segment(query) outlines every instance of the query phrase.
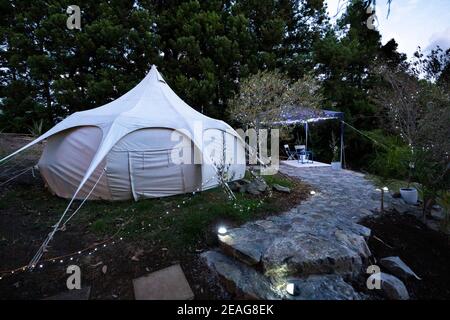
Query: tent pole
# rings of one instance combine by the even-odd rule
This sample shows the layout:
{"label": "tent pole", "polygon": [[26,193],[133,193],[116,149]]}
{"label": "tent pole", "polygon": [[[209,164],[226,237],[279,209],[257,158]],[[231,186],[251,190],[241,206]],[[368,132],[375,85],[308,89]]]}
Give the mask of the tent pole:
{"label": "tent pole", "polygon": [[343,164],[343,158],[344,140],[344,123],[341,119],[340,124],[340,145],[341,143],[340,150],[340,157],[341,167]]}
{"label": "tent pole", "polygon": [[308,150],[308,123],[306,120],[305,125],[305,131],[306,137],[305,141],[306,139],[305,145],[305,149]]}

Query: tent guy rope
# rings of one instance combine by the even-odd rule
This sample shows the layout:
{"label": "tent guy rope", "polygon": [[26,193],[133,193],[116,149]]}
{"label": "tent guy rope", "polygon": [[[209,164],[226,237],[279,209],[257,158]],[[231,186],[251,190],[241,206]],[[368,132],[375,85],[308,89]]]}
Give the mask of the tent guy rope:
{"label": "tent guy rope", "polygon": [[[76,197],[78,193],[78,189],[74,194],[68,205],[61,216],[58,222],[54,225],[53,229],[49,234],[30,262],[29,261],[28,267],[30,268],[38,263],[44,253],[47,249],[48,244],[53,238],[60,225],[70,208]],[[88,195],[82,202],[69,219],[77,212],[78,212],[81,207],[97,185],[104,173],[106,169],[104,168],[98,178],[96,182],[90,191]]]}
{"label": "tent guy rope", "polygon": [[[22,170],[18,170],[21,172],[20,173],[1,183],[0,186],[0,187],[17,178],[22,175],[31,170],[33,170],[34,166],[30,167]],[[15,174],[17,172],[16,170]]]}

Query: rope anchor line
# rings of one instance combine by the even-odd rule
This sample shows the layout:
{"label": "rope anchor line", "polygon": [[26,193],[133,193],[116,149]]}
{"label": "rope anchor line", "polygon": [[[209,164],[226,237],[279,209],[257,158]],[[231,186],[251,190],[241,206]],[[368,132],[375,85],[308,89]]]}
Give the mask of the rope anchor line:
{"label": "rope anchor line", "polygon": [[47,250],[48,244],[53,238],[55,234],[58,230],[64,230],[66,224],[81,208],[86,201],[90,196],[100,180],[107,168],[103,168],[102,172],[88,194],[83,200],[75,211],[71,215],[63,224],[62,228],[59,228],[63,220],[70,208],[75,199],[77,193],[74,194],[68,205],[61,216],[58,222],[54,225],[52,230],[44,241],[28,265],[29,269],[34,267],[39,261]]}
{"label": "rope anchor line", "polygon": [[21,172],[15,175],[9,179],[1,183],[0,186],[1,187],[6,184],[22,175],[31,170],[33,171],[33,177],[34,175],[34,166],[21,170],[19,170],[13,173],[16,173],[20,171]]}

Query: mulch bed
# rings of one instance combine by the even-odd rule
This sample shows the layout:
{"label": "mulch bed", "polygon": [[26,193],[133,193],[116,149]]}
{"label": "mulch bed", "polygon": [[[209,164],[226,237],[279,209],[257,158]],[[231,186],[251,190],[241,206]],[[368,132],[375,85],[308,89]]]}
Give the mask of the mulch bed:
{"label": "mulch bed", "polygon": [[434,231],[425,226],[421,221],[414,217],[408,215],[391,212],[378,217],[371,217],[367,218],[361,223],[372,230],[372,234],[383,241],[383,243],[372,236],[368,243],[373,255],[378,260],[384,257],[391,256],[398,256],[423,280],[411,280],[405,283],[410,295],[411,299],[425,300],[440,299],[450,299],[450,242],[449,237],[439,232]]}

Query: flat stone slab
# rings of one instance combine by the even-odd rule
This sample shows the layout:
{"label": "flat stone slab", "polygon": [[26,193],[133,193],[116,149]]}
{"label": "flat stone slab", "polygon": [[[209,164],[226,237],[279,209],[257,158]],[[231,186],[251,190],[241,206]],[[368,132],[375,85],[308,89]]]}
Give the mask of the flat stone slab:
{"label": "flat stone slab", "polygon": [[304,276],[314,274],[337,273],[343,275],[358,275],[366,261],[371,254],[365,240],[370,234],[370,230],[352,222],[346,223],[335,217],[329,217],[318,214],[301,215],[295,214],[287,214],[282,216],[275,217],[248,223],[239,228],[229,229],[227,236],[219,236],[219,241],[224,252],[251,266],[262,265],[266,275],[271,276],[274,270],[279,274],[280,266],[286,275]]}
{"label": "flat stone slab", "polygon": [[133,279],[134,295],[136,300],[190,300],[195,297],[179,264],[177,264],[164,269],[162,269],[139,278]]}
{"label": "flat stone slab", "polygon": [[74,289],[65,291],[53,296],[45,298],[44,300],[89,300],[91,289],[90,285],[85,287],[80,288],[82,289]]}
{"label": "flat stone slab", "polygon": [[201,257],[212,271],[216,273],[228,291],[233,294],[238,298],[274,300],[281,299],[273,289],[269,279],[251,267],[219,252],[214,250],[202,253]]}
{"label": "flat stone slab", "polygon": [[[206,251],[201,256],[204,260],[210,269],[217,273],[222,282],[228,291],[236,295],[236,298],[275,300],[359,300],[365,298],[354,290],[352,286],[345,282],[341,276],[337,275],[317,275],[301,278],[288,278],[280,277],[276,279],[267,277],[257,271],[252,267],[238,261],[217,251]],[[294,296],[289,295],[286,290],[287,281],[296,283],[298,289],[298,295]]]}

